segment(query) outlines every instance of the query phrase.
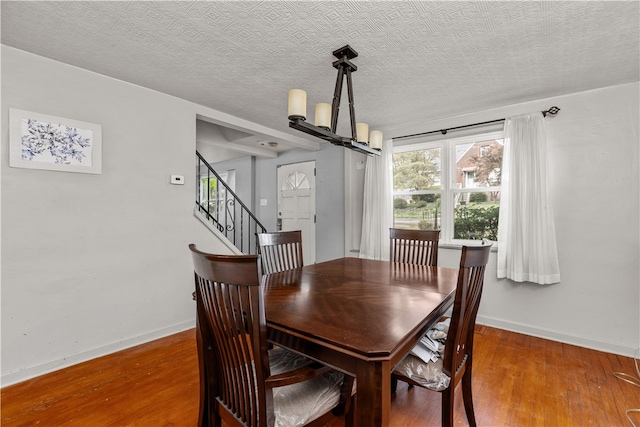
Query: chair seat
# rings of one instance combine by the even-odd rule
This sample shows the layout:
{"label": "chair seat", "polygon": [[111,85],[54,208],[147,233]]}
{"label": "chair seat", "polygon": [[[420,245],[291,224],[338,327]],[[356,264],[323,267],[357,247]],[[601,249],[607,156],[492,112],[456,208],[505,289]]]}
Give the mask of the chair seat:
{"label": "chair seat", "polygon": [[[274,413],[276,417],[275,427],[291,427],[304,425],[318,418],[328,412],[339,404],[340,400],[341,387],[344,377],[342,373],[333,371],[314,379],[273,389]],[[281,348],[277,347],[269,350],[270,372],[274,375],[305,366],[314,361]]]}
{"label": "chair seat", "polygon": [[450,381],[450,377],[443,372],[443,359],[441,358],[434,362],[433,361],[425,362],[421,359],[409,353],[396,367],[392,373],[409,378],[424,387],[436,391],[441,391],[449,387]]}
{"label": "chair seat", "polygon": [[[441,340],[446,338],[450,323],[450,319],[446,318],[438,323],[426,333],[426,336],[434,339],[433,344],[437,348],[427,348],[419,344],[395,367],[393,373],[411,379],[422,386],[435,391],[441,391],[447,388],[450,383],[450,377],[443,372],[443,364],[442,353],[445,347],[436,341],[436,339]],[[437,359],[425,360],[433,353]],[[424,348],[422,352],[417,350],[420,347]],[[416,355],[424,354],[422,358]]]}

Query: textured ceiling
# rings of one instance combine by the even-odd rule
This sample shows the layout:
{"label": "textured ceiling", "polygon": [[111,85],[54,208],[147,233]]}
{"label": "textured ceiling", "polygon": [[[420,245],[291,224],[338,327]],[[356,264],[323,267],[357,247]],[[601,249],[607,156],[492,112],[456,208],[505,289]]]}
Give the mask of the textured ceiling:
{"label": "textured ceiling", "polygon": [[[593,1],[507,1],[436,2],[426,1],[250,1],[192,1],[123,2],[105,1],[75,2],[2,1],[1,43],[169,94],[281,131],[305,136],[287,127],[287,89],[300,87],[308,91],[308,115],[316,102],[331,102],[336,76],[331,51],[349,43],[360,55],[353,61],[359,68],[353,76],[357,120],[369,122],[372,128],[385,128],[639,80],[639,2]],[[344,96],[340,122],[342,134],[348,121]]]}

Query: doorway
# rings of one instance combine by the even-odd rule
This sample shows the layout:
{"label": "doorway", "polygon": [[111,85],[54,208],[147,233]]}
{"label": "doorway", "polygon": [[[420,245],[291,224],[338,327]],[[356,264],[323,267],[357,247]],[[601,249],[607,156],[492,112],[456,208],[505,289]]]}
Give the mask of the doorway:
{"label": "doorway", "polygon": [[316,232],[315,227],[316,217],[315,168],[315,161],[298,163],[278,166],[277,174],[278,196],[278,229],[282,231],[301,230],[302,234],[303,257],[305,265],[315,263],[316,257]]}

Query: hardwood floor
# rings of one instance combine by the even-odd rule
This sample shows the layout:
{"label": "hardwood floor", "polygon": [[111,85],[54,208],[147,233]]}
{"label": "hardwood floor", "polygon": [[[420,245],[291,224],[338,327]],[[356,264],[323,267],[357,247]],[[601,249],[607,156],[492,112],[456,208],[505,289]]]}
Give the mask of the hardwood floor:
{"label": "hardwood floor", "polygon": [[[1,389],[1,423],[2,427],[21,426],[196,426],[199,392],[194,329]],[[480,326],[476,331],[474,358],[474,405],[479,426],[630,426],[624,410],[640,407],[640,389],[615,377],[614,371],[636,375],[633,359],[586,349],[492,328]],[[392,400],[391,427],[440,426],[440,395],[420,388],[408,389],[402,382]],[[454,420],[457,425],[467,425],[459,389]],[[640,425],[640,414],[631,414],[636,425]],[[342,426],[342,420],[335,419],[328,426]]]}

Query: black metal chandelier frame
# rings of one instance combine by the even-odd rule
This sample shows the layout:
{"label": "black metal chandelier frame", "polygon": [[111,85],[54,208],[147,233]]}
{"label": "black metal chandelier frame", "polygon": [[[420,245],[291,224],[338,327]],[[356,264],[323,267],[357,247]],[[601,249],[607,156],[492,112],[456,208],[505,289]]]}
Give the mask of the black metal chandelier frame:
{"label": "black metal chandelier frame", "polygon": [[[356,124],[352,78],[352,73],[357,71],[357,66],[350,61],[359,55],[349,44],[334,51],[332,55],[338,59],[331,64],[338,70],[332,104],[331,117],[331,128],[326,128],[313,125],[307,122],[304,117],[298,116],[289,116],[289,127],[293,128],[324,140],[336,145],[342,146],[369,155],[380,156],[381,150],[373,148],[357,141]],[[351,132],[351,137],[342,137],[336,133],[338,121],[339,110],[343,88],[343,81],[346,76]]]}

